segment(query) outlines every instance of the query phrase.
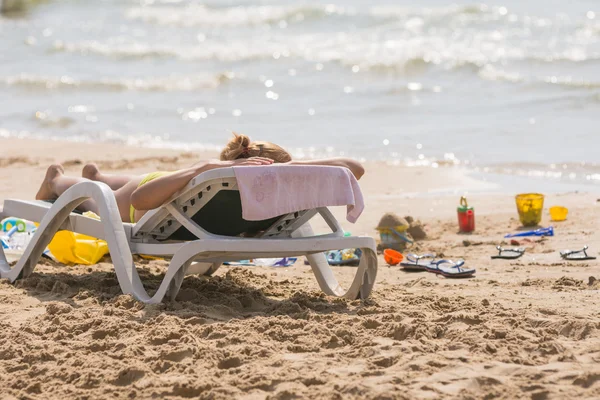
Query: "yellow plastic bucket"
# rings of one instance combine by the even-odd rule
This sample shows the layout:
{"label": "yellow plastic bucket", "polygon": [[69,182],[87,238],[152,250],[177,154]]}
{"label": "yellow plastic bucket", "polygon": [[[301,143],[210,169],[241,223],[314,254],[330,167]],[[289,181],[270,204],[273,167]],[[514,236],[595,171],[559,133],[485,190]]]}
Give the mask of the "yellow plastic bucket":
{"label": "yellow plastic bucket", "polygon": [[58,231],[48,246],[48,247],[53,256],[60,262],[64,264],[76,264],[91,265],[97,263],[104,255],[108,253],[108,246],[105,241],[81,234],[68,231]]}
{"label": "yellow plastic bucket", "polygon": [[516,202],[519,218],[523,226],[536,226],[541,222],[544,199],[544,195],[537,193],[516,194]]}
{"label": "yellow plastic bucket", "polygon": [[550,207],[549,211],[552,221],[562,221],[566,220],[568,212],[568,210],[566,207],[558,206],[552,206],[554,207]]}

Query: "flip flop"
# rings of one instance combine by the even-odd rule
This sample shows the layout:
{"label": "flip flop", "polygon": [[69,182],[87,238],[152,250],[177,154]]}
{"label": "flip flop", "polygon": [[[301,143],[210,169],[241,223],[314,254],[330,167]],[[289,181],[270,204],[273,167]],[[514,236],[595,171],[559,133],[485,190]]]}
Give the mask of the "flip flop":
{"label": "flip flop", "polygon": [[561,251],[560,254],[563,259],[570,260],[593,260],[597,258],[594,256],[588,256],[586,251],[588,247],[589,246],[585,245],[582,250],[575,251],[567,250]]}
{"label": "flip flop", "polygon": [[470,277],[475,274],[476,270],[471,268],[463,268],[464,260],[459,260],[455,262],[451,260],[444,259],[440,260],[434,261],[425,267],[428,272],[436,273],[448,278],[463,278]]}
{"label": "flip flop", "polygon": [[496,246],[497,250],[499,251],[498,255],[491,256],[492,259],[516,259],[520,257],[525,253],[525,249],[521,248],[505,249],[500,246]]}
{"label": "flip flop", "polygon": [[[433,262],[436,256],[436,253],[425,254],[421,256],[413,253],[410,253],[405,257],[404,261],[399,264],[404,270],[411,271],[423,271],[427,270],[426,266]],[[430,259],[431,261],[423,263],[418,263],[423,259]]]}

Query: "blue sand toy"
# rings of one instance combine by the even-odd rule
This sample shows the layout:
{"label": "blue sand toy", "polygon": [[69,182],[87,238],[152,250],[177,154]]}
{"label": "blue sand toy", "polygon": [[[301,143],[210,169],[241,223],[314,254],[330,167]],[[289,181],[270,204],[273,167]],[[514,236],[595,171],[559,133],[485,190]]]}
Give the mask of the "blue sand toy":
{"label": "blue sand toy", "polygon": [[551,226],[547,228],[540,228],[535,230],[520,232],[512,234],[508,234],[503,237],[508,238],[516,237],[537,236],[554,236],[553,226]]}

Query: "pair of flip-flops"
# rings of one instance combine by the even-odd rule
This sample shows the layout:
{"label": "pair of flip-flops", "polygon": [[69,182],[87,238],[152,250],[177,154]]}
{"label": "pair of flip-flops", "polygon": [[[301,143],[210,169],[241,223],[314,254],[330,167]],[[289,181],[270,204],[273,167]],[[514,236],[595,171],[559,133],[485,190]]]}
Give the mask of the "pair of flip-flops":
{"label": "pair of flip-flops", "polygon": [[416,255],[411,253],[407,255],[404,261],[400,263],[402,268],[408,271],[426,271],[441,275],[450,278],[461,278],[470,277],[475,274],[476,270],[472,268],[464,268],[463,266],[465,262],[464,260],[453,261],[448,259],[443,259],[437,260],[435,254]]}
{"label": "pair of flip-flops", "polygon": [[565,250],[560,252],[561,257],[566,260],[573,260],[577,261],[586,260],[594,260],[597,258],[594,256],[589,256],[587,253],[588,246],[586,244],[583,248],[583,249],[575,251],[569,250]]}
{"label": "pair of flip-flops", "polygon": [[[587,253],[588,246],[586,245],[583,249],[574,251],[572,250],[565,250],[560,252],[561,257],[566,260],[573,260],[577,261],[586,260],[594,260],[597,258],[594,256],[589,256]],[[504,249],[500,246],[497,246],[498,251],[498,255],[491,256],[492,259],[516,259],[520,257],[525,253],[525,249],[521,248]]]}

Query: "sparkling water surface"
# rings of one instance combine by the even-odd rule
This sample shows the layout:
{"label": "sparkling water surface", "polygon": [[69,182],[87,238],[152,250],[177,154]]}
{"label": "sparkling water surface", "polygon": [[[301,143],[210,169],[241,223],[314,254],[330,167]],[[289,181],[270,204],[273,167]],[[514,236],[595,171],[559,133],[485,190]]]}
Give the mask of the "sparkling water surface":
{"label": "sparkling water surface", "polygon": [[0,135],[25,135],[184,148],[213,148],[221,146],[235,130],[256,139],[273,141],[291,149],[296,157],[344,155],[411,165],[465,165],[478,170],[582,182],[600,182],[597,150],[600,146],[600,9],[595,1],[505,1],[494,3],[388,0],[326,2],[279,0],[196,1],[58,0],[23,2],[23,10],[0,16]]}

